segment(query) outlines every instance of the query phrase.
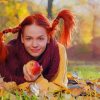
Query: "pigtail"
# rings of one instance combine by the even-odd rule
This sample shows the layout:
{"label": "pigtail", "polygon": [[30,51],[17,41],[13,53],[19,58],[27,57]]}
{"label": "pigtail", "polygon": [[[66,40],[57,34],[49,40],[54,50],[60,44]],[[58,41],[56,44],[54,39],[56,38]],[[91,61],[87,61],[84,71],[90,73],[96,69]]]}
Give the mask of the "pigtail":
{"label": "pigtail", "polygon": [[1,32],[3,33],[6,34],[4,33],[9,33],[10,32],[14,34],[20,31],[21,30],[21,26],[18,26],[18,27],[6,29]]}
{"label": "pigtail", "polygon": [[5,62],[6,57],[7,59],[8,51],[6,46],[3,42],[3,38],[2,40],[3,35],[9,33],[9,32],[14,33],[19,32],[21,28],[19,25],[18,27],[11,29],[11,28],[3,30],[4,31],[0,32],[0,62],[1,64],[4,60]]}
{"label": "pigtail", "polygon": [[52,25],[52,29],[55,29],[58,24],[60,19],[63,19],[64,22],[62,31],[60,39],[60,42],[65,45],[68,46],[70,38],[71,32],[75,23],[74,20],[74,18],[72,14],[69,10],[63,10],[59,12],[58,15],[54,21],[53,21]]}
{"label": "pigtail", "polygon": [[3,33],[1,31],[0,34],[0,62],[1,64],[4,60],[5,62],[5,60],[7,56],[7,49],[3,42],[2,35],[3,37]]}

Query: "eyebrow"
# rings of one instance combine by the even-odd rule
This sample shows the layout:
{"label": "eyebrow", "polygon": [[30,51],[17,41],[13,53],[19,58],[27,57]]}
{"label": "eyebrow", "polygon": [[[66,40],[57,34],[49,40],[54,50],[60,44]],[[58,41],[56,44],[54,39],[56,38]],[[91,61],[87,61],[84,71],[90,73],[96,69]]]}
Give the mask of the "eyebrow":
{"label": "eyebrow", "polygon": [[[39,35],[41,36],[37,36],[40,37],[45,37],[45,35]],[[31,37],[33,36],[28,36],[28,35],[25,37]]]}

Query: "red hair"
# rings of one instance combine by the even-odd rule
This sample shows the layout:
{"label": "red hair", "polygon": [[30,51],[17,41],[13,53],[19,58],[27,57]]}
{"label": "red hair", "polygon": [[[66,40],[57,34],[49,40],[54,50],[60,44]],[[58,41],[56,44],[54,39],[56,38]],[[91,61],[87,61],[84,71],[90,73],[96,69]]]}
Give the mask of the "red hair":
{"label": "red hair", "polygon": [[[59,24],[59,20],[61,19],[65,20],[64,21],[63,27],[61,35],[60,40],[61,43],[67,46],[68,44],[68,43],[70,36],[72,30],[74,25],[74,18],[72,14],[69,10],[64,10],[60,11],[55,19],[52,24],[50,24],[49,20],[44,16],[41,14],[37,14],[31,15],[25,18],[19,26],[15,28],[9,29],[7,29],[3,31],[2,32],[1,34],[5,33],[4,34],[9,32],[16,33],[18,32],[20,37],[20,34],[22,34],[25,27],[25,26],[29,25],[34,24],[38,25],[46,29],[47,33],[47,35],[51,37],[53,36],[55,32],[53,31],[55,30],[57,25]],[[3,36],[0,36],[0,60],[3,59],[5,59],[7,54],[7,50],[6,48],[1,41],[2,41],[1,38]]]}
{"label": "red hair", "polygon": [[[63,10],[59,12],[58,15],[54,21],[53,20],[52,28],[55,28],[59,22],[60,19],[63,19],[64,22],[62,31],[60,39],[60,42],[66,46],[68,46],[68,45],[70,41],[68,40],[70,40],[70,36],[73,28],[75,24],[74,19],[74,17],[72,13],[68,10]],[[52,32],[52,34],[53,34],[53,33]]]}
{"label": "red hair", "polygon": [[0,32],[0,64],[2,62],[6,59],[7,53],[7,49],[5,45],[3,44],[2,39],[3,38],[1,38],[3,34]]}

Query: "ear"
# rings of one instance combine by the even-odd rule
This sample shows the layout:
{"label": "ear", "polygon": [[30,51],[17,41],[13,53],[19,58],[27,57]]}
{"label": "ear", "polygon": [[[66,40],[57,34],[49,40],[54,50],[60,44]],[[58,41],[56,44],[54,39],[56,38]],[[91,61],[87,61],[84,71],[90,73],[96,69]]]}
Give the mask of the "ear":
{"label": "ear", "polygon": [[23,41],[23,35],[21,33],[21,41],[23,44],[24,39]]}

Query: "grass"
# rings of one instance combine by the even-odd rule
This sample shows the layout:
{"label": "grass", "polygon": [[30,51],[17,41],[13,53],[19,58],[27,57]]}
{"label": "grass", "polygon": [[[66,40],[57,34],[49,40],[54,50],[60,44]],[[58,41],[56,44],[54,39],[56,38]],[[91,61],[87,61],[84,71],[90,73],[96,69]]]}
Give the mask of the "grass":
{"label": "grass", "polygon": [[[99,66],[89,65],[79,65],[75,66],[77,65],[71,65],[73,66],[68,66],[68,72],[78,72],[78,76],[83,79],[96,79],[100,78],[100,67]],[[10,97],[9,93],[4,96],[2,96],[1,95],[0,100],[38,100],[38,97],[32,96],[33,97],[29,97],[29,95],[24,94],[24,93],[23,91],[23,95],[19,95],[16,91],[16,94],[13,98],[12,94]],[[86,96],[80,96],[76,98],[78,99],[75,99],[75,98],[70,95],[72,94],[64,94],[66,95],[62,94],[63,95],[59,94],[61,95],[56,98],[60,97],[59,98],[59,100],[99,100],[99,98],[98,97]],[[9,99],[12,98],[14,99]]]}
{"label": "grass", "polygon": [[92,80],[100,78],[100,66],[92,65],[81,65],[77,66],[79,65],[75,66],[74,65],[72,66],[68,66],[67,70],[68,68],[68,72],[77,72],[79,77],[83,79],[91,79]]}

